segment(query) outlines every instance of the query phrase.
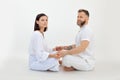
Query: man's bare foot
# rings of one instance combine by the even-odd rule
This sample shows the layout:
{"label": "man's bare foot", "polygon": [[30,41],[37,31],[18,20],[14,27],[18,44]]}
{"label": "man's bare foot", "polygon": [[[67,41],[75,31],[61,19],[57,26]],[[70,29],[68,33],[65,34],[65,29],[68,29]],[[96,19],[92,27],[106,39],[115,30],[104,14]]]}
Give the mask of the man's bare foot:
{"label": "man's bare foot", "polygon": [[59,64],[61,65],[62,64],[62,60],[59,60]]}
{"label": "man's bare foot", "polygon": [[67,71],[75,71],[76,69],[72,67],[68,67],[64,66],[64,70]]}

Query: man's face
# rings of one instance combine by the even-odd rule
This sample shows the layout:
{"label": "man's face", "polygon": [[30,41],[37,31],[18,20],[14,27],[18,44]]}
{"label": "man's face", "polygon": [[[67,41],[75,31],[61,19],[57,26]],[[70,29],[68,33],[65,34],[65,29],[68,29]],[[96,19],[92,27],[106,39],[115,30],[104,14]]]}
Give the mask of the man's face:
{"label": "man's face", "polygon": [[88,21],[88,16],[83,12],[78,12],[77,21],[77,25],[81,27]]}

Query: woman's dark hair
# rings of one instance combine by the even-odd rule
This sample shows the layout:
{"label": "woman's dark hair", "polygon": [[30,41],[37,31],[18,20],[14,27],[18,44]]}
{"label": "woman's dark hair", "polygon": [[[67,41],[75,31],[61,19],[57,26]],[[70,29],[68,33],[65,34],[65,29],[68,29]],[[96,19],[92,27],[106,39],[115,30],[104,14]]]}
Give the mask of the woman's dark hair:
{"label": "woman's dark hair", "polygon": [[[39,19],[43,16],[46,16],[47,18],[47,15],[43,13],[39,14],[36,16],[34,27],[34,31],[39,30],[40,30],[40,28],[38,24],[35,22],[40,20]],[[46,26],[44,29],[44,33],[47,29],[47,28]]]}

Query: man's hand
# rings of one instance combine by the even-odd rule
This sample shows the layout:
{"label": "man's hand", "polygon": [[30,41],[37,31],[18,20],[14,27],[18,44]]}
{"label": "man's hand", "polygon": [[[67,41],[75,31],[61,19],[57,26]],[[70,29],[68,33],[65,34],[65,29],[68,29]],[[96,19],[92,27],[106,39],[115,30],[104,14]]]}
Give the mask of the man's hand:
{"label": "man's hand", "polygon": [[68,50],[64,50],[57,52],[59,53],[61,57],[63,57],[68,54]]}
{"label": "man's hand", "polygon": [[64,49],[64,46],[58,46],[52,49],[55,51],[60,51]]}

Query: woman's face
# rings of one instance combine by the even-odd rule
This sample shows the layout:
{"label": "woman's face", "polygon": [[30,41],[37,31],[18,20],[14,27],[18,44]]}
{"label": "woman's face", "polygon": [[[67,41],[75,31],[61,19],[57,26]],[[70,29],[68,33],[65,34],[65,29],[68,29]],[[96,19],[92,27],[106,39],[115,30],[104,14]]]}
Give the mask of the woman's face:
{"label": "woman's face", "polygon": [[48,17],[47,16],[44,16],[40,17],[38,21],[35,22],[39,25],[39,27],[43,28],[47,27],[48,23]]}

